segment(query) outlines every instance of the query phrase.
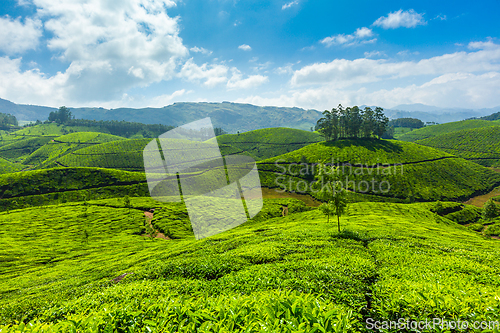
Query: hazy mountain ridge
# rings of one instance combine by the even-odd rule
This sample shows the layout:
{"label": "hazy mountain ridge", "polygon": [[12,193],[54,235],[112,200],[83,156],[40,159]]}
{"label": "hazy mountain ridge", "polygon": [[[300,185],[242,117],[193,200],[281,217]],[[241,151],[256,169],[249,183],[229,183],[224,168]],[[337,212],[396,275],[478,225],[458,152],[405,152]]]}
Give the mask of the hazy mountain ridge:
{"label": "hazy mountain ridge", "polygon": [[[125,108],[107,109],[100,107],[83,107],[77,108],[69,107],[76,118],[95,120],[111,120],[137,122],[148,124],[162,124],[176,126],[207,117],[211,118],[214,126],[221,127],[230,133],[241,132],[264,128],[277,127],[286,127],[307,130],[315,126],[318,119],[322,116],[320,111],[311,109],[307,110],[296,107],[256,106],[256,105],[225,102],[220,103],[200,102],[181,102],[158,108]],[[404,104],[388,109],[384,109],[386,115],[391,119],[410,117],[419,119],[425,122],[432,122],[443,123],[487,116],[500,111],[500,107],[477,109],[443,108],[416,103],[418,104]],[[0,98],[0,112],[13,114],[22,121],[46,120],[50,112],[57,110],[57,108],[33,105],[17,104]],[[359,107],[366,108],[366,104]]]}

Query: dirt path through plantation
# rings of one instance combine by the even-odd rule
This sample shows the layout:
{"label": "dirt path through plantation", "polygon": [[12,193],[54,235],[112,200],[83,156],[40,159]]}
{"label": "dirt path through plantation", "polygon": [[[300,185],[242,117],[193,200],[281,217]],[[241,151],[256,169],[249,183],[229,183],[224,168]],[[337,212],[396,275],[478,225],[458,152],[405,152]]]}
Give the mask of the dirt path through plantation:
{"label": "dirt path through plantation", "polygon": [[[148,223],[150,228],[153,228],[157,233],[156,237],[154,238],[159,238],[163,239],[170,240],[170,238],[162,233],[161,234],[158,230],[154,229],[154,226],[152,224],[152,220],[154,216],[154,213],[149,211],[145,211],[144,214],[146,218],[146,222]],[[146,237],[151,237],[148,235],[143,235]]]}
{"label": "dirt path through plantation", "polygon": [[[500,196],[500,186],[494,189],[488,193],[483,195],[477,196],[472,198],[462,203],[472,205],[482,208],[486,202],[487,201],[491,198],[498,196]],[[489,168],[492,170],[500,173],[500,168]]]}

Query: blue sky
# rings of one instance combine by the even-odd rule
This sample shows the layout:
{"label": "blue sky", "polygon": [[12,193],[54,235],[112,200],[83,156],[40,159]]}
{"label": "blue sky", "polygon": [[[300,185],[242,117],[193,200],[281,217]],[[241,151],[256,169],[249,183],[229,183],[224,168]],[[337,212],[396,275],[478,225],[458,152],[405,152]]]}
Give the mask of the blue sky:
{"label": "blue sky", "polygon": [[275,0],[269,1],[203,0],[4,0],[0,4],[0,97],[18,103],[55,106],[158,107],[184,101],[230,101],[262,105],[293,106],[323,110],[339,105],[377,105],[388,108],[401,104],[420,103],[444,107],[484,108],[500,106],[500,1],[349,1]]}

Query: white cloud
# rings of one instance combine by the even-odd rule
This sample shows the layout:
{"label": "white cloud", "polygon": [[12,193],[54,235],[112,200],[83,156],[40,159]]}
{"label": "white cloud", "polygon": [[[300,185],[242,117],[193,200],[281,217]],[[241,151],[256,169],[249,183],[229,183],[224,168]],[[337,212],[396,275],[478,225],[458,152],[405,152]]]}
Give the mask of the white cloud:
{"label": "white cloud", "polygon": [[252,49],[249,45],[245,44],[243,44],[241,45],[237,48],[245,51],[251,51]]}
{"label": "white cloud", "polygon": [[384,16],[377,19],[373,24],[375,26],[379,26],[385,29],[395,29],[400,27],[413,28],[419,25],[425,25],[426,23],[423,17],[423,14],[418,13],[411,9],[408,11],[404,11],[400,9],[399,11],[389,13],[388,16]]}
{"label": "white cloud", "polygon": [[186,91],[185,89],[181,89],[176,91],[171,94],[165,94],[158,96],[157,96],[152,99],[152,104],[149,105],[152,107],[160,107],[165,106],[170,104],[174,101],[178,99],[178,97],[181,97],[185,95],[194,92],[192,91]]}
{"label": "white cloud", "polygon": [[21,58],[13,59],[6,57],[0,57],[0,76],[3,80],[0,80],[0,96],[19,103],[34,104],[54,106],[64,105],[67,100],[65,91],[68,74],[59,73],[53,77],[48,77],[37,69],[33,69],[21,72]]}
{"label": "white cloud", "polygon": [[[500,45],[495,44],[492,46],[488,44],[488,48],[474,52],[458,52],[416,61],[404,61],[398,62],[381,59],[376,60],[363,58],[354,60],[336,59],[327,63],[317,63],[305,66],[295,71],[291,80],[292,86],[301,86],[311,84],[333,84],[339,87],[345,87],[351,85],[405,77],[424,75],[440,75],[448,73],[465,72],[483,72],[500,70]],[[475,43],[473,47],[479,47]],[[483,48],[487,44],[481,44]]]}
{"label": "white cloud", "polygon": [[24,20],[23,24],[19,18],[14,20],[7,16],[4,17],[0,17],[0,51],[10,55],[19,54],[31,49],[35,49],[39,45],[39,40],[42,35],[42,24],[40,20],[28,18]]}
{"label": "white cloud", "polygon": [[188,49],[182,43],[176,18],[169,17],[166,12],[167,8],[175,6],[175,2],[168,0],[126,0],[118,2],[95,0],[77,0],[69,2],[64,0],[32,0],[40,17],[47,18],[44,28],[54,35],[48,42],[49,49],[59,53],[59,58],[70,64],[67,70],[67,94],[70,99],[76,101],[103,101],[119,98],[124,90],[136,86],[146,86],[152,83],[170,79],[175,76],[175,69],[179,61],[188,54]]}
{"label": "white cloud", "polygon": [[493,43],[491,39],[487,40],[489,41],[483,42],[471,42],[468,44],[468,48],[472,50],[482,50],[495,49],[499,47],[499,45],[494,43]]}
{"label": "white cloud", "polygon": [[383,57],[387,56],[386,55],[384,52],[378,51],[371,51],[369,52],[364,52],[365,59],[366,58]]}
{"label": "white cloud", "polygon": [[293,1],[292,1],[288,3],[283,4],[282,9],[283,10],[287,9],[291,7],[299,4],[299,1],[297,0]]}
{"label": "white cloud", "polygon": [[257,87],[267,82],[269,77],[261,75],[252,75],[245,79],[242,79],[242,75],[240,71],[235,68],[232,68],[232,75],[231,79],[227,83],[227,88],[232,90],[233,89],[248,89]]}
{"label": "white cloud", "polygon": [[309,108],[320,110],[330,109],[340,103],[345,106],[360,105],[378,105],[388,107],[392,107],[399,104],[419,103],[441,107],[459,107],[474,108],[491,107],[500,105],[500,97],[497,89],[500,85],[500,72],[489,72],[478,75],[463,73],[446,74],[435,78],[421,85],[412,84],[391,89],[382,89],[370,91],[364,87],[357,89],[339,89],[330,85],[326,85],[316,88],[297,90],[292,90],[275,97],[267,97],[256,95],[236,99],[235,102],[266,106],[270,105]]}
{"label": "white cloud", "polygon": [[197,46],[190,48],[190,51],[197,53],[201,53],[205,55],[211,55],[213,52],[206,49],[202,47],[195,47]]}
{"label": "white cloud", "polygon": [[334,46],[336,45],[351,46],[355,45],[368,43],[372,43],[376,41],[376,39],[366,39],[373,36],[373,32],[371,29],[364,27],[358,29],[352,34],[347,35],[343,34],[339,34],[334,36],[324,38],[320,42],[328,47]]}
{"label": "white cloud", "polygon": [[227,77],[228,67],[221,65],[209,65],[206,63],[200,66],[195,64],[192,58],[184,64],[178,75],[179,77],[187,79],[189,81],[204,81],[203,84],[208,87],[213,87],[219,84],[224,83],[228,80]]}

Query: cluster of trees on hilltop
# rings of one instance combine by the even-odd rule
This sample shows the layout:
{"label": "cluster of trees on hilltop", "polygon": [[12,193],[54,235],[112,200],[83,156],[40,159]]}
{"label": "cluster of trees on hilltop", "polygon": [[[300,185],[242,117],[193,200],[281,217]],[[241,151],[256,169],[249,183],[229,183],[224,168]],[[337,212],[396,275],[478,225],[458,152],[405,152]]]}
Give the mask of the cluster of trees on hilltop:
{"label": "cluster of trees on hilltop", "polygon": [[18,126],[18,122],[16,117],[10,114],[8,114],[0,113],[0,129],[7,129],[11,127],[9,126]]}
{"label": "cluster of trees on hilltop", "polygon": [[328,141],[346,138],[369,138],[374,137],[382,138],[389,130],[389,120],[384,114],[382,108],[378,107],[373,110],[368,106],[362,111],[356,106],[344,108],[341,104],[336,108],[334,108],[330,111],[326,109],[323,113],[323,117],[318,120],[316,125],[315,130],[321,133],[325,138]]}
{"label": "cluster of trees on hilltop", "polygon": [[414,118],[398,118],[390,121],[389,121],[388,125],[394,127],[402,127],[416,129],[421,128],[425,126],[424,122],[418,119]]}

